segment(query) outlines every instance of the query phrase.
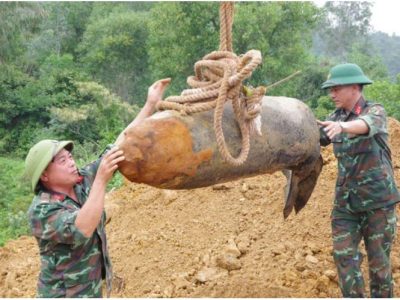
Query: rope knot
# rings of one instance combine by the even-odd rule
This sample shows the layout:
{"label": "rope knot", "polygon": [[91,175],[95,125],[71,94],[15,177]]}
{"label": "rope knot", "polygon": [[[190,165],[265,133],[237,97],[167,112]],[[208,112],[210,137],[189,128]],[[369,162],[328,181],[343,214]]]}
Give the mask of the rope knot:
{"label": "rope knot", "polygon": [[[159,103],[157,108],[160,110],[171,109],[177,110],[188,114],[200,112],[214,109],[214,126],[218,148],[223,158],[228,162],[234,165],[241,165],[247,158],[250,147],[250,132],[253,132],[252,128],[256,128],[257,133],[261,135],[261,120],[260,115],[262,98],[266,90],[263,86],[252,90],[250,96],[244,95],[242,82],[251,76],[256,67],[262,62],[261,52],[257,50],[251,50],[239,57],[232,52],[232,39],[231,35],[233,19],[233,2],[222,2],[220,6],[220,47],[219,51],[214,51],[204,56],[203,59],[195,63],[194,68],[195,75],[187,77],[187,83],[192,88],[182,91],[181,96],[172,96]],[[223,106],[228,100],[232,103],[233,109],[242,134],[242,150],[237,158],[233,158],[226,146],[224,135],[222,129],[222,124]],[[259,126],[254,125],[258,122]]]}

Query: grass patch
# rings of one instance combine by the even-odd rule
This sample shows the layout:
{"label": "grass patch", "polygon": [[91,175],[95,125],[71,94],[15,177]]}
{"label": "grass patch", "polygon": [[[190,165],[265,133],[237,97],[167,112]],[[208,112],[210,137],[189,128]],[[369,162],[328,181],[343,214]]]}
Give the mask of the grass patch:
{"label": "grass patch", "polygon": [[20,235],[29,234],[29,228],[26,213],[32,199],[32,195],[29,189],[29,184],[22,178],[24,170],[24,160],[5,157],[0,157],[0,168],[2,171],[2,176],[0,176],[0,192],[1,196],[0,201],[0,246],[3,246],[7,240],[14,239],[20,236]]}

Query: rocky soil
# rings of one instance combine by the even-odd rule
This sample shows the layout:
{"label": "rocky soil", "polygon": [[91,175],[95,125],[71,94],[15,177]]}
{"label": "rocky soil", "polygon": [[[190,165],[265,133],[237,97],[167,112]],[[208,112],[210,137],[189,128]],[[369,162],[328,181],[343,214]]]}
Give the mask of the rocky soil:
{"label": "rocky soil", "polygon": [[[113,263],[115,276],[112,297],[340,297],[336,271],[332,257],[330,218],[336,174],[336,161],[329,147],[322,151],[325,164],[316,188],[306,207],[297,216],[293,213],[287,220],[283,220],[283,190],[286,183],[285,177],[280,173],[255,177],[206,188],[183,191],[161,190],[142,185],[128,183],[107,195],[107,209],[110,219],[107,229],[111,259]],[[0,297],[34,297],[39,266],[37,243],[32,237],[25,236],[7,243],[0,251]],[[389,126],[396,178],[400,184],[400,123],[390,118]],[[396,296],[400,296],[400,244],[397,239],[392,252],[392,257]],[[366,258],[363,271],[367,280]]]}

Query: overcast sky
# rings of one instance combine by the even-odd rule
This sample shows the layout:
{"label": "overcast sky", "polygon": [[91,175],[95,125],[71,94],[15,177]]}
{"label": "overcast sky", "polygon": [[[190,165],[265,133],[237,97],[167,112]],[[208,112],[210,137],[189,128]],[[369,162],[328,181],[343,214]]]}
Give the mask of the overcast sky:
{"label": "overcast sky", "polygon": [[[394,33],[400,37],[400,1],[396,0],[376,0],[374,1],[369,1],[373,3],[372,10],[371,25],[375,31],[381,31],[389,34],[390,35]],[[322,0],[317,0],[313,2],[315,2],[318,6],[322,6],[326,1]]]}
{"label": "overcast sky", "polygon": [[400,36],[400,1],[377,0],[375,1],[371,1],[373,4],[372,11],[371,24],[376,31],[381,31],[385,32],[389,34],[395,33],[396,35]]}

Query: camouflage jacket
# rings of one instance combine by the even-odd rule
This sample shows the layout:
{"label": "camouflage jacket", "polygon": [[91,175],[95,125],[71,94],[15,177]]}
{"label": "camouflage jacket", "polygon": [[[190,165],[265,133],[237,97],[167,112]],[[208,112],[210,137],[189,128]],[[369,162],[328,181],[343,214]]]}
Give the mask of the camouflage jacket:
{"label": "camouflage jacket", "polygon": [[362,96],[350,113],[342,109],[338,109],[329,116],[326,120],[333,121],[350,121],[358,119],[364,120],[369,128],[368,134],[362,135],[354,135],[343,133],[336,135],[331,142],[322,129],[320,131],[321,135],[320,142],[322,146],[326,146],[332,142],[335,155],[338,161],[338,175],[335,192],[336,193],[334,207],[345,207],[350,210],[355,212],[359,212],[388,206],[400,201],[399,193],[395,183],[391,157],[391,153],[388,143],[388,136],[385,111],[382,105],[366,102]]}
{"label": "camouflage jacket", "polygon": [[[74,297],[87,296],[97,297],[101,296],[101,278],[106,279],[107,293],[109,295],[111,288],[112,269],[108,252],[105,228],[105,211],[96,230],[90,238],[85,237],[75,225],[75,220],[79,211],[87,199],[101,160],[101,155],[100,158],[79,170],[80,180],[74,187],[78,202],[64,194],[47,190],[42,187],[34,198],[28,212],[32,234],[36,237],[39,246],[41,262],[41,270],[38,282],[38,297]],[[95,285],[97,291],[92,291]],[[110,145],[103,154],[112,146]]]}

